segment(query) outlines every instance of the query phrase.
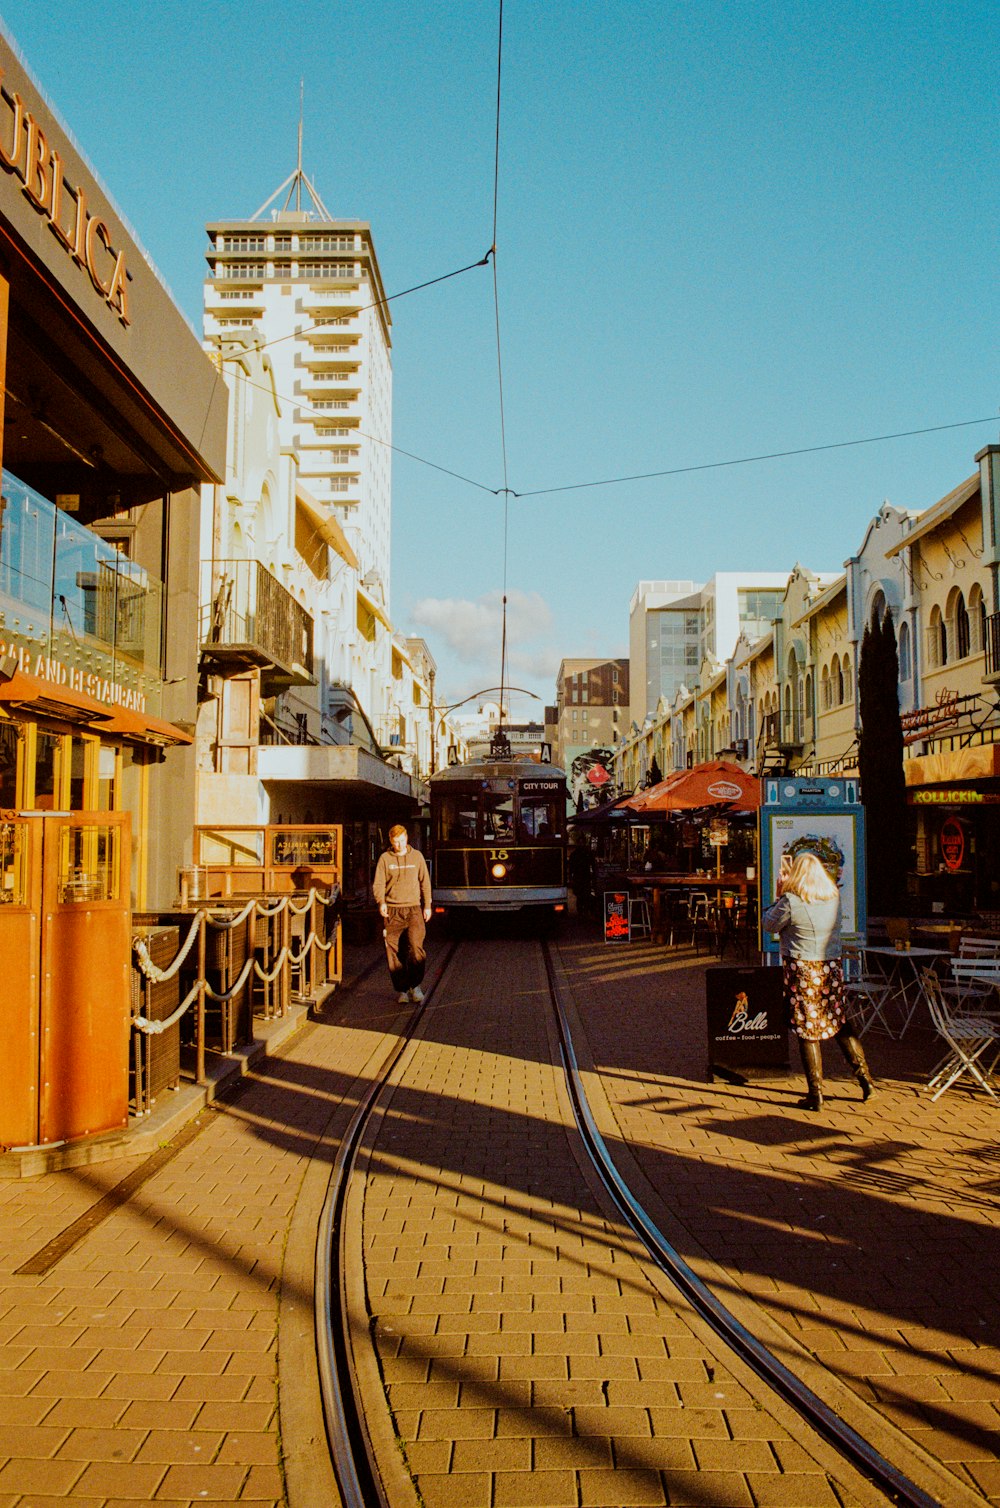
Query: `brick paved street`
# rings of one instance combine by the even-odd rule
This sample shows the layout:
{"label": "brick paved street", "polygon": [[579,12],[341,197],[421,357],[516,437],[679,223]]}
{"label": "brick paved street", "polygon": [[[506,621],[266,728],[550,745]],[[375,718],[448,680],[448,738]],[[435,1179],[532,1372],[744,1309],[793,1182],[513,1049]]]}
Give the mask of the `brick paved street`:
{"label": "brick paved street", "polygon": [[[709,1503],[836,1503],[825,1472],[783,1421],[755,1406],[758,1385],[710,1355],[711,1343],[648,1274],[567,1148],[565,1096],[549,1061],[544,975],[536,954],[502,943],[463,950],[441,1007],[432,1011],[377,1148],[366,1198],[367,1278],[391,1402],[426,1503],[611,1503],[661,1501]],[[380,968],[253,1072],[231,1100],[203,1113],[195,1135],[44,1272],[14,1273],[143,1163],[134,1157],[0,1186],[0,1508],[57,1502],[336,1502],[331,1478],[322,1476],[322,1434],[311,1376],[311,1246],[337,1138],[396,1018]],[[570,924],[557,950],[604,1089],[604,1134],[626,1140],[668,1235],[688,1261],[812,1354],[815,1367],[906,1434],[955,1473],[955,1502],[1000,1500],[997,1448],[997,1109],[963,1090],[932,1104],[917,1086],[935,1051],[928,1033],[911,1032],[902,1044],[868,1039],[883,1092],[866,1107],[831,1053],[829,1108],[818,1118],[794,1108],[801,1078],[737,1086],[706,1082],[703,966],[642,943],[608,949]],[[389,1193],[409,1195],[404,1219],[388,1210]],[[482,1033],[482,998],[495,1002]],[[462,1401],[461,1437],[450,1408]]]}
{"label": "brick paved street", "polygon": [[805,1087],[792,1045],[793,1078],[734,1085],[707,1079],[704,967],[682,954],[671,962],[663,949],[638,942],[618,951],[576,935],[565,940],[562,954],[614,1121],[677,1220],[673,1238],[696,1267],[706,1252],[720,1264],[734,1288],[751,1295],[830,1371],[988,1500],[999,1500],[1000,1312],[994,1275],[1000,1262],[1000,1105],[960,1088],[933,1103],[920,1087],[939,1054],[930,1031],[912,1028],[901,1042],[869,1033],[865,1046],[881,1092],[865,1105],[834,1044],[824,1048],[829,1098],[818,1116],[795,1107]]}

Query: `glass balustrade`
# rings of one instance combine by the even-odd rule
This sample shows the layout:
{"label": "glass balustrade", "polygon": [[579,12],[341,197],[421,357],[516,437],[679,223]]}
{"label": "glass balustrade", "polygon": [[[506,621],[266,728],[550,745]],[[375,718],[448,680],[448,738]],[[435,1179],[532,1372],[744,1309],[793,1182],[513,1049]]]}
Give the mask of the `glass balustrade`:
{"label": "glass balustrade", "polygon": [[135,693],[134,707],[158,716],[161,698],[160,657],[163,586],[157,578],[12,474],[3,471],[0,517],[0,653],[14,656],[24,650],[23,669],[35,674],[42,659],[45,679],[67,679],[70,685],[103,701],[113,701],[107,682]]}

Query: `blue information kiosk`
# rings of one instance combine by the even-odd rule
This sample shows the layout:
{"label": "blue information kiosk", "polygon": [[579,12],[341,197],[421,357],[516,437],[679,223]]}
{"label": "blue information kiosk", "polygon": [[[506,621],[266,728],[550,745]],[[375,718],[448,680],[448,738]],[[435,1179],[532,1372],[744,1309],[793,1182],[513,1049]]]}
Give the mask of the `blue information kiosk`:
{"label": "blue information kiosk", "polygon": [[[762,802],[760,810],[760,913],[773,901],[777,874],[783,856],[795,857],[802,851],[814,851],[837,881],[841,891],[841,934],[844,945],[864,946],[867,925],[864,810],[856,777],[806,778],[794,776],[764,776],[762,783]],[[778,938],[766,933],[761,937],[765,962],[774,965],[779,963]]]}

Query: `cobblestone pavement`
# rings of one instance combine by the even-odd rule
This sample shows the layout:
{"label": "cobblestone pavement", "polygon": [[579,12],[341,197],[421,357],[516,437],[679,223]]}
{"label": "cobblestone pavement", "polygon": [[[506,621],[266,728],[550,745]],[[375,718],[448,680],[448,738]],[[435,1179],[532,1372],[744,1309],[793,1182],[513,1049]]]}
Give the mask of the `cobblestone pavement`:
{"label": "cobblestone pavement", "polygon": [[382,998],[379,1014],[366,1023],[364,1003],[342,997],[357,1019],[339,1026],[340,998],[330,1020],[303,1029],[281,1057],[266,1060],[244,1081],[233,1098],[206,1111],[180,1139],[180,1150],[43,1273],[16,1272],[142,1165],[131,1157],[33,1179],[0,1181],[0,1508],[62,1503],[117,1506],[152,1499],[159,1503],[284,1503],[284,1470],[297,1447],[281,1440],[278,1409],[278,1312],[307,1311],[311,1346],[313,1224],[306,1259],[283,1269],[283,1257],[305,1183],[317,1161],[323,1188],[333,1153],[322,1139],[350,1110],[352,1085],[393,1020]]}
{"label": "cobblestone pavement", "polygon": [[732,1359],[668,1287],[651,1279],[637,1242],[588,1183],[560,1070],[554,1067],[548,989],[541,953],[503,941],[480,941],[461,950],[426,1018],[371,1154],[364,1218],[366,1293],[396,1426],[426,1508],[666,1504],[714,1505],[825,1504],[853,1501],[854,1478],[825,1448],[818,1459],[806,1431],[787,1412],[782,1422],[766,1389]]}
{"label": "cobblestone pavement", "polygon": [[880,1092],[865,1105],[834,1044],[824,1047],[828,1099],[820,1115],[796,1107],[805,1087],[792,1043],[793,1078],[709,1083],[703,960],[642,942],[614,949],[577,930],[566,935],[559,950],[614,1119],[649,1180],[681,1222],[677,1243],[696,1268],[706,1252],[722,1266],[734,1291],[747,1293],[840,1379],[988,1501],[1000,1501],[1000,1307],[996,1275],[1000,1266],[1000,1106],[979,1092],[956,1088],[934,1103],[921,1087],[939,1054],[931,1031],[915,1023],[900,1042],[869,1032],[864,1042]]}
{"label": "cobblestone pavement", "polygon": [[[509,946],[460,954],[456,1001],[435,1011],[371,1170],[367,1278],[378,1315],[387,1389],[427,1503],[605,1502],[790,1503],[837,1502],[824,1468],[759,1401],[757,1384],[711,1355],[712,1344],[652,1279],[567,1150],[567,1111],[544,1032],[545,986],[537,965]],[[336,1503],[322,1475],[311,1348],[311,1242],[338,1136],[398,1020],[380,967],[356,991],[336,994],[326,1011],[176,1142],[161,1167],[133,1158],[0,1185],[0,1508],[72,1503]],[[866,1108],[832,1062],[830,1108],[817,1118],[793,1108],[799,1081],[735,1087],[706,1081],[702,968],[644,944],[606,949],[572,924],[558,946],[613,1115],[654,1190],[670,1197],[692,1265],[716,1257],[734,1293],[749,1294],[832,1371],[956,1471],[981,1500],[997,1496],[996,1109],[962,1090],[931,1105],[916,1087],[934,1049],[927,1035],[870,1044],[884,1091]],[[394,1230],[385,1200],[390,1187],[409,1191],[408,1231]],[[487,1038],[472,1036],[473,1004],[494,1001]],[[456,1439],[443,1421],[457,1393],[469,1423]]]}

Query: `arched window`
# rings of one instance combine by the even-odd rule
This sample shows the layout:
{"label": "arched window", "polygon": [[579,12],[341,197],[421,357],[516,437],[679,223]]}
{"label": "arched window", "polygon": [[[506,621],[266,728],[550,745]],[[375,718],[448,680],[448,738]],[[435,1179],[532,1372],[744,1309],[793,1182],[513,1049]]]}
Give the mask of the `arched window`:
{"label": "arched window", "polygon": [[963,594],[959,593],[956,605],[955,621],[956,643],[957,654],[959,658],[967,657],[971,651],[971,637],[969,616]]}
{"label": "arched window", "polygon": [[897,646],[899,670],[899,680],[903,683],[910,681],[912,673],[909,625],[905,621],[900,624],[897,642]]}
{"label": "arched window", "polygon": [[824,665],[821,672],[820,698],[821,708],[824,712],[830,710],[831,704],[831,685],[829,667]]}
{"label": "arched window", "polygon": [[854,685],[851,661],[849,655],[845,652],[842,662],[842,701],[850,703],[854,697]]}
{"label": "arched window", "polygon": [[948,645],[946,625],[939,606],[935,604],[930,613],[927,635],[927,654],[928,668],[933,669],[942,667],[948,663]]}
{"label": "arched window", "polygon": [[976,582],[970,589],[968,605],[968,613],[970,629],[970,653],[983,653],[985,646],[985,603],[981,586]]}
{"label": "arched window", "polygon": [[803,726],[806,718],[812,716],[813,693],[813,683],[812,674],[808,673],[802,683],[802,689],[801,710]]}
{"label": "arched window", "polygon": [[869,616],[869,621],[873,623],[877,622],[881,624],[885,614],[887,605],[884,593],[879,589],[873,598],[871,612]]}
{"label": "arched window", "polygon": [[833,704],[837,706],[843,705],[844,699],[844,677],[840,657],[835,655],[831,671]]}

